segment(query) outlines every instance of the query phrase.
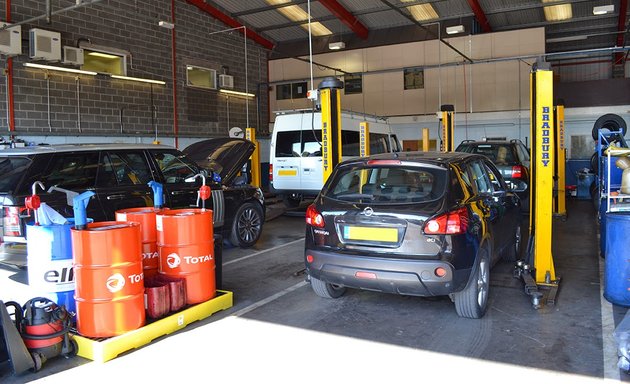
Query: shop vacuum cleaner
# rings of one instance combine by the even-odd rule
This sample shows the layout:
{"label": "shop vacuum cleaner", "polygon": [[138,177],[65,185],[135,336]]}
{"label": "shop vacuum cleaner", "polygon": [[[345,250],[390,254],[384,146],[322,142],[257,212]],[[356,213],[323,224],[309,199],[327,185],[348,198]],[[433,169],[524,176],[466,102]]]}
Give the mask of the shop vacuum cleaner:
{"label": "shop vacuum cleaner", "polygon": [[[13,352],[8,354],[12,361],[14,368],[14,373],[18,374],[27,369],[38,371],[47,360],[61,355],[68,356],[75,356],[78,349],[75,341],[69,337],[72,320],[71,316],[63,306],[58,306],[52,300],[41,297],[37,297],[28,301],[22,306],[13,301],[4,303],[4,317],[8,316],[7,308],[13,308],[14,319],[13,324],[18,331],[19,337],[7,337],[8,331],[7,319],[3,319],[2,325],[4,329],[6,349]],[[26,350],[30,356],[31,362],[24,351]]]}

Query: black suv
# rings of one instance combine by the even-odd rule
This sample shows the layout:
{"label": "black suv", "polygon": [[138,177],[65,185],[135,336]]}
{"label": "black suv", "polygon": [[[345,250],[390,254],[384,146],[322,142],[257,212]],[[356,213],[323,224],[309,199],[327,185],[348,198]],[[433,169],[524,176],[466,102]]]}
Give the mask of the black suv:
{"label": "black suv", "polygon": [[491,266],[502,256],[508,260],[516,260],[520,244],[520,200],[507,186],[495,166],[483,156],[460,153],[402,152],[345,161],[337,166],[319,195],[306,212],[305,260],[307,276],[315,293],[324,298],[339,298],[347,287],[411,296],[432,296],[449,295],[454,302],[457,313],[462,317],[481,318],[487,309]]}
{"label": "black suv", "polygon": [[33,212],[25,208],[25,197],[32,195],[33,184],[38,181],[44,185],[44,192],[38,186],[36,190],[42,201],[66,217],[73,217],[72,207],[67,204],[68,196],[75,192],[94,191],[95,195],[88,204],[87,211],[88,217],[96,221],[114,220],[116,210],[134,207],[153,206],[153,192],[147,184],[150,180],[162,183],[164,190],[164,206],[172,208],[184,208],[197,206],[198,192],[202,182],[202,177],[190,179],[200,173],[207,175],[205,183],[211,187],[211,198],[206,201],[206,207],[213,209],[215,232],[221,233],[236,246],[247,247],[254,245],[261,233],[265,215],[262,190],[243,182],[238,174],[255,148],[252,142],[241,139],[222,138],[200,141],[181,151],[169,146],[146,144],[84,144],[40,146],[0,150],[0,251],[0,261],[22,267],[26,264],[25,234],[26,224],[33,221]]}
{"label": "black suv", "polygon": [[465,140],[457,147],[455,151],[484,155],[492,161],[497,167],[505,180],[510,186],[512,190],[516,191],[521,199],[523,210],[529,210],[529,199],[530,155],[528,149],[521,141],[516,139],[508,140],[502,139],[490,139],[478,141],[472,140]]}

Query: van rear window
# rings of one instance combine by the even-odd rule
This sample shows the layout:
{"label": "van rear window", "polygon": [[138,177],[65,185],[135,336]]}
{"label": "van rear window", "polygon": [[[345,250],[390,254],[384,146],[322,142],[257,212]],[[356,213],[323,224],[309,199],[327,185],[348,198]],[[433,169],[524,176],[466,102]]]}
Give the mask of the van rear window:
{"label": "van rear window", "polygon": [[[321,156],[321,130],[308,130],[298,131],[283,131],[277,133],[275,148],[275,157],[306,157]],[[342,130],[341,140],[342,142],[342,156],[359,156],[359,132],[356,131]],[[377,133],[370,133],[370,154],[386,153],[390,151],[388,135]]]}
{"label": "van rear window", "polygon": [[32,158],[27,156],[0,156],[0,179],[0,193],[13,193],[16,189],[21,179],[25,174],[32,162]]}

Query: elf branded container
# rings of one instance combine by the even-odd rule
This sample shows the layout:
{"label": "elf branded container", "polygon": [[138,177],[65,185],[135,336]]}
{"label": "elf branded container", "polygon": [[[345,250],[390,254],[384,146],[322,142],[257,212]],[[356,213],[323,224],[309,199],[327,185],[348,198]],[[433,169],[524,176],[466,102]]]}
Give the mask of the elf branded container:
{"label": "elf branded container", "polygon": [[125,222],[140,222],[142,238],[142,261],[145,280],[157,275],[158,271],[159,257],[157,247],[156,218],[156,214],[163,210],[151,207],[141,207],[139,208],[129,208],[116,211],[116,221]]}
{"label": "elf branded container", "polygon": [[186,281],[186,303],[190,305],[207,301],[215,296],[216,289],[213,231],[212,223],[214,218],[212,210],[196,209],[167,210],[156,216],[156,224],[158,237],[159,265],[159,273],[172,277],[183,277]]}
{"label": "elf branded container", "polygon": [[74,220],[70,219],[67,224],[39,225],[27,224],[27,257],[29,285],[41,296],[45,296],[53,301],[59,306],[64,306],[69,313],[74,314],[76,310],[74,295],[75,286],[70,229],[74,224]]}
{"label": "elf branded container", "polygon": [[119,335],[143,326],[145,322],[143,270],[142,263],[142,249],[140,224],[136,222],[100,222],[87,225],[85,230],[72,229],[72,245],[75,263],[74,269],[76,280],[77,330],[80,334],[89,337],[109,337]]}

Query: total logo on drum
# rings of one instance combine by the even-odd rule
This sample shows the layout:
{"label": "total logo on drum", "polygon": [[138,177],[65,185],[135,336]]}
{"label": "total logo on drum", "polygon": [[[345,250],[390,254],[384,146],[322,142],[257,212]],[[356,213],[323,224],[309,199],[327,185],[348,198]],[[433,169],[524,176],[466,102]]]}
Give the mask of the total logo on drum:
{"label": "total logo on drum", "polygon": [[[108,290],[112,293],[118,292],[122,290],[126,284],[126,280],[121,273],[115,273],[108,278],[106,282],[106,286]],[[133,274],[128,276],[131,284],[139,283],[143,281],[143,273],[138,274]]]}
{"label": "total logo on drum", "polygon": [[182,264],[182,258],[184,263],[189,264],[198,264],[206,262],[209,262],[214,259],[212,255],[192,256],[185,256],[181,257],[176,253],[172,253],[167,256],[166,262],[169,268],[173,269],[176,268]]}

